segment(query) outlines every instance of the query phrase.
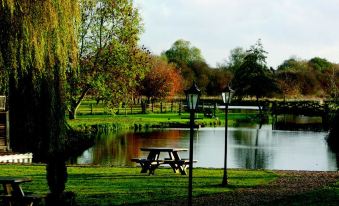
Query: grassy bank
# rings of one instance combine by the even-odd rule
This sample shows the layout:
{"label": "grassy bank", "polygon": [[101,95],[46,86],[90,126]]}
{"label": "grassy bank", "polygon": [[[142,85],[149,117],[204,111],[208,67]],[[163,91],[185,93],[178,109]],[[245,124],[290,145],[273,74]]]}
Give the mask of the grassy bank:
{"label": "grassy bank", "polygon": [[[133,204],[145,203],[149,202],[168,201],[179,199],[185,199],[187,195],[188,176],[184,176],[173,173],[171,169],[167,168],[163,168],[156,170],[156,175],[150,176],[144,174],[140,174],[140,168],[87,167],[71,166],[68,169],[68,181],[66,190],[75,192],[78,205],[110,205]],[[193,188],[193,195],[196,197],[228,192],[241,188],[251,188],[272,182],[279,176],[273,172],[261,170],[256,171],[246,170],[229,170],[229,178],[230,186],[226,188],[220,187],[223,171],[220,169],[200,169],[194,169]],[[41,165],[35,166],[9,165],[0,165],[0,176],[16,176],[31,177],[34,181],[22,185],[24,190],[40,194],[46,194],[48,191],[46,180],[45,166]]]}
{"label": "grassy bank", "polygon": [[[111,129],[120,129],[141,128],[145,128],[158,127],[162,128],[175,127],[187,127],[189,123],[189,114],[184,112],[181,116],[177,113],[151,113],[149,114],[143,114],[121,115],[80,115],[74,120],[68,120],[68,123],[73,127],[88,127],[93,125],[97,125],[104,128]],[[225,118],[223,113],[217,113],[215,118],[206,118],[203,114],[199,113],[196,118],[195,123],[204,127],[210,127],[221,126],[225,124]],[[230,126],[234,126],[240,123],[249,123],[256,119],[257,113],[230,113],[228,122]]]}
{"label": "grassy bank", "polygon": [[[72,127],[81,128],[90,127],[94,125],[104,129],[114,130],[121,129],[146,128],[169,128],[188,127],[189,123],[189,113],[185,112],[178,112],[183,111],[182,106],[179,101],[172,103],[170,102],[156,103],[152,106],[148,105],[146,114],[141,114],[141,109],[140,104],[136,104],[130,105],[125,108],[121,105],[120,109],[109,109],[101,102],[97,104],[94,100],[87,100],[82,102],[77,112],[77,119],[73,120],[67,120]],[[228,120],[228,124],[231,126],[236,126],[242,123],[255,123],[258,119],[258,111],[254,110],[245,110],[235,109],[229,111]],[[195,123],[203,127],[210,127],[223,126],[225,123],[225,117],[224,110],[211,108],[209,111],[216,115],[213,118],[205,117],[203,113],[197,113]],[[204,105],[212,106],[211,102]],[[206,108],[201,110],[206,112]]]}

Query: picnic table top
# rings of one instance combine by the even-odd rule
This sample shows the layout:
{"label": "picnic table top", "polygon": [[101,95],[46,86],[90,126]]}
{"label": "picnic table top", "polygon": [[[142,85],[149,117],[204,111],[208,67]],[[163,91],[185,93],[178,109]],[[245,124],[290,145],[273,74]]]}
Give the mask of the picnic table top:
{"label": "picnic table top", "polygon": [[33,179],[22,177],[0,177],[0,184],[11,184],[16,183],[31,182],[32,180]]}
{"label": "picnic table top", "polygon": [[178,148],[162,147],[144,147],[140,148],[141,150],[142,151],[149,151],[164,152],[171,152],[184,151],[188,151],[188,149],[186,148]]}

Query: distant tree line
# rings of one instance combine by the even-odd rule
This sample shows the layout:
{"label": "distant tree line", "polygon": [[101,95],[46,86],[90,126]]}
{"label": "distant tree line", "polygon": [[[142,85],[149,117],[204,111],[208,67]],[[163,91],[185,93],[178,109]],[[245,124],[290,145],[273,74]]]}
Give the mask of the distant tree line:
{"label": "distant tree line", "polygon": [[339,64],[332,63],[327,60],[319,57],[315,57],[309,60],[303,60],[296,58],[291,58],[285,61],[280,65],[279,65],[275,74],[277,80],[278,80],[280,88],[284,97],[310,97],[331,98],[338,99],[339,73]]}
{"label": "distant tree line", "polygon": [[260,97],[264,96],[282,98],[311,98],[315,97],[324,98],[338,98],[339,74],[339,64],[329,62],[326,58],[315,57],[309,60],[304,60],[293,57],[286,60],[276,68],[268,67],[266,61],[267,53],[264,49],[260,39],[256,43],[246,50],[240,47],[232,49],[229,56],[224,63],[218,65],[217,68],[211,68],[205,61],[199,49],[193,46],[187,41],[180,39],[175,42],[169,50],[163,52],[162,56],[175,65],[182,75],[186,88],[194,79],[205,95],[219,95],[225,85],[229,85],[237,90],[237,94],[238,98],[249,97]]}

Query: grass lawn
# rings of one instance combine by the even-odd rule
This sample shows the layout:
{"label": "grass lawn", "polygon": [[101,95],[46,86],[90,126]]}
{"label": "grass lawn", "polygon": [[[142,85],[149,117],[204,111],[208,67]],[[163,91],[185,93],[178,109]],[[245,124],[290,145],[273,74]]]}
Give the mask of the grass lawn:
{"label": "grass lawn", "polygon": [[[150,108],[148,108],[148,114],[140,114],[142,110],[133,111],[137,113],[131,114],[127,108],[128,113],[125,115],[124,109],[121,109],[119,115],[114,112],[110,112],[103,103],[96,104],[94,100],[86,100],[81,103],[77,113],[77,119],[73,120],[68,120],[68,123],[73,127],[86,127],[94,125],[98,125],[106,129],[127,129],[139,127],[145,128],[150,127],[163,127],[163,128],[184,126],[189,124],[189,113],[182,112],[180,116],[176,108],[171,112],[167,107],[166,112],[160,113],[159,107],[153,114]],[[228,120],[230,126],[238,124],[240,122],[250,122],[255,123],[257,119],[258,111],[250,111],[242,112],[239,110],[229,111]],[[216,109],[216,117],[212,118],[204,117],[204,113],[197,113],[195,122],[200,125],[210,127],[217,126],[221,126],[225,124],[225,115],[223,110]],[[168,108],[169,104],[166,104]]]}
{"label": "grass lawn", "polygon": [[[150,176],[140,173],[140,168],[92,167],[94,166],[68,166],[68,179],[66,191],[72,191],[76,193],[76,200],[79,205],[111,205],[132,204],[179,199],[185,199],[187,196],[188,176],[183,176],[178,174],[174,174],[170,168],[161,168],[156,170],[155,176]],[[208,169],[198,168],[193,170],[193,196],[203,196],[232,191],[238,188],[251,188],[260,185],[267,184],[276,179],[278,175],[271,171],[259,170],[229,170],[229,180],[230,186],[225,188],[220,186],[222,179],[223,169]],[[45,195],[48,191],[46,179],[45,166],[41,165],[28,166],[22,165],[0,165],[0,176],[9,176],[30,177],[34,180],[32,182],[23,184],[23,190]]]}
{"label": "grass lawn", "polygon": [[[98,125],[112,129],[125,129],[139,127],[176,127],[182,125],[189,125],[189,114],[184,112],[181,116],[176,113],[151,113],[149,114],[144,114],[120,115],[78,115],[76,120],[68,120],[68,123],[73,127],[85,127],[93,125]],[[202,113],[199,113],[195,121],[197,125],[198,124],[209,127],[212,126],[219,126],[224,125],[225,121],[224,114],[222,113],[217,113],[215,118],[204,118]],[[257,113],[230,113],[228,117],[229,117],[229,125],[231,126],[236,124],[240,121],[245,122],[251,122],[256,117]]]}

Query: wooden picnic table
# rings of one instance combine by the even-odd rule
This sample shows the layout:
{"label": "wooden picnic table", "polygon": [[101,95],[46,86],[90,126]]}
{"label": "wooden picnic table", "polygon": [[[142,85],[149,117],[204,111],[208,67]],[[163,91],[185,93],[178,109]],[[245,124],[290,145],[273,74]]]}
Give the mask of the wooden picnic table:
{"label": "wooden picnic table", "polygon": [[2,185],[3,189],[3,193],[0,193],[0,196],[3,201],[3,204],[7,206],[14,205],[31,206],[35,203],[37,203],[41,201],[41,197],[34,195],[26,195],[21,187],[22,182],[23,183],[29,182],[33,181],[29,178],[13,177],[0,177],[0,184]]}
{"label": "wooden picnic table", "polygon": [[[147,171],[149,171],[149,175],[154,174],[154,170],[158,168],[160,165],[164,164],[168,164],[173,169],[174,173],[179,173],[179,172],[183,175],[187,175],[186,169],[188,168],[189,164],[189,160],[185,159],[182,159],[179,154],[179,152],[184,151],[188,151],[188,149],[186,148],[178,148],[158,147],[144,147],[139,149],[142,151],[145,151],[150,152],[149,153],[146,159],[134,158],[133,157],[132,161],[140,164],[142,168],[140,173],[147,173]],[[159,159],[160,155],[160,153],[167,153],[168,157],[163,159]]]}

